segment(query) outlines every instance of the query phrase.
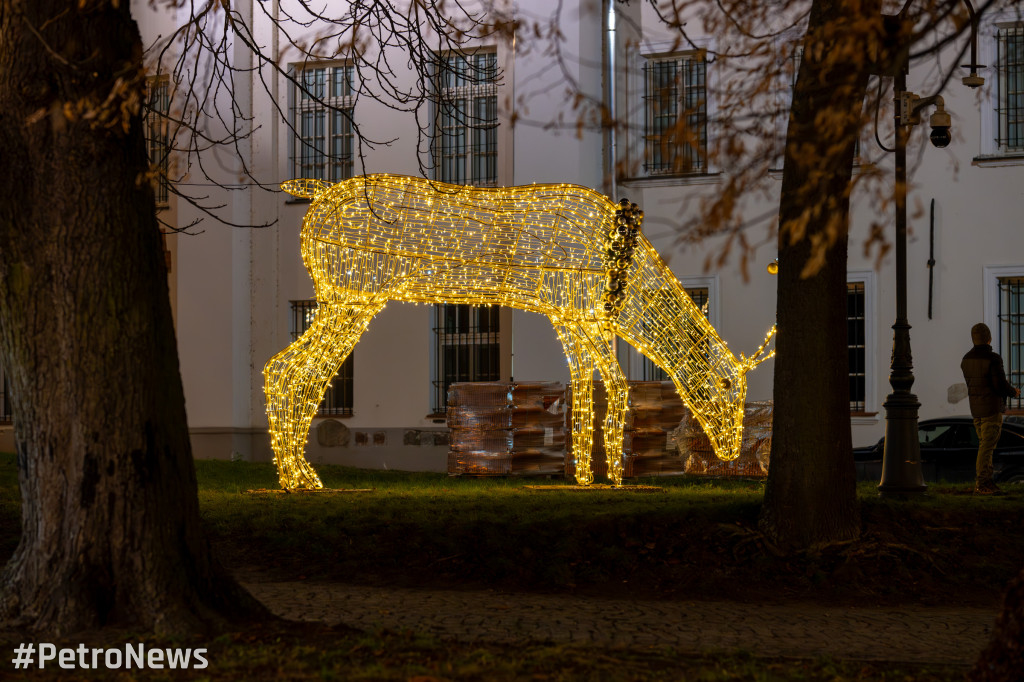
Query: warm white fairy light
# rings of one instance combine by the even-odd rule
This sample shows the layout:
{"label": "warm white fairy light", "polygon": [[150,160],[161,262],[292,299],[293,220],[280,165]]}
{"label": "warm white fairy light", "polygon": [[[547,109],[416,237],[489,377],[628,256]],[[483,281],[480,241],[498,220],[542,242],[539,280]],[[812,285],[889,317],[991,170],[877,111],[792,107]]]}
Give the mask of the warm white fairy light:
{"label": "warm white fairy light", "polygon": [[493,189],[458,186],[405,176],[380,174],[358,177],[332,185],[316,180],[294,180],[281,184],[285,192],[312,199],[301,233],[301,256],[314,281],[318,306],[313,322],[300,338],[269,361],[264,370],[270,432],[282,488],[323,487],[303,453],[310,425],[326,387],[375,314],[390,300],[430,303],[496,304],[548,315],[561,341],[571,369],[573,405],[573,445],[578,483],[590,484],[593,412],[592,379],[596,368],[608,390],[608,409],[604,429],[609,476],[617,486],[622,480],[622,442],[628,395],[626,381],[612,351],[613,336],[622,337],[666,371],[722,460],[739,456],[747,372],[769,356],[765,351],[774,329],[752,357],[736,359],[640,230],[643,214],[635,204],[615,204],[593,190],[565,183]]}

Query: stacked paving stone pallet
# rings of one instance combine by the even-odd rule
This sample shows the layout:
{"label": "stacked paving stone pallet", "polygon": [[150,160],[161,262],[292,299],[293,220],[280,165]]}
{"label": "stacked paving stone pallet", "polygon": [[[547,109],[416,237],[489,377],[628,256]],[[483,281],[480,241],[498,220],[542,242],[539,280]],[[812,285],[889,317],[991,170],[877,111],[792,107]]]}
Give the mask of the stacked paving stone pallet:
{"label": "stacked paving stone pallet", "polygon": [[[673,383],[669,381],[629,381],[629,410],[626,418],[623,445],[623,477],[628,478],[647,476],[678,475],[684,473],[684,460],[680,458],[672,437],[684,416],[684,408]],[[603,435],[603,423],[607,410],[607,396],[602,380],[594,383],[594,443],[592,458],[592,468],[595,476],[607,476],[607,465]],[[570,435],[565,458],[565,472],[567,477],[574,477],[575,458],[572,452]],[[566,432],[571,434],[571,409],[566,409]],[[571,389],[566,389],[566,404],[571,406]]]}
{"label": "stacked paving stone pallet", "polygon": [[747,403],[745,407],[743,439],[740,456],[733,461],[725,462],[718,459],[713,452],[710,442],[697,422],[688,411],[673,435],[686,475],[761,477],[767,476],[771,444],[772,414],[773,405],[771,401]]}
{"label": "stacked paving stone pallet", "polygon": [[448,461],[448,475],[520,475],[524,476],[561,475],[564,467],[565,433],[563,424],[564,386],[557,382],[471,382],[451,384],[448,392],[447,423],[450,430],[450,445]]}

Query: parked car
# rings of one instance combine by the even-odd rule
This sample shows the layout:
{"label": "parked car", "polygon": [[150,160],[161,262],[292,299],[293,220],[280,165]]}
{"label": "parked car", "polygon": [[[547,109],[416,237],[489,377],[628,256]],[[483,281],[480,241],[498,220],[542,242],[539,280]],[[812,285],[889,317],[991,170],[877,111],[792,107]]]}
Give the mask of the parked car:
{"label": "parked car", "polygon": [[[975,467],[978,443],[978,437],[971,418],[964,416],[923,420],[918,423],[918,431],[924,481],[973,482],[975,478]],[[1024,416],[1009,415],[1004,418],[1002,431],[993,456],[994,479],[997,483],[1024,482]],[[874,445],[854,448],[854,457],[859,480],[881,480],[884,437]]]}

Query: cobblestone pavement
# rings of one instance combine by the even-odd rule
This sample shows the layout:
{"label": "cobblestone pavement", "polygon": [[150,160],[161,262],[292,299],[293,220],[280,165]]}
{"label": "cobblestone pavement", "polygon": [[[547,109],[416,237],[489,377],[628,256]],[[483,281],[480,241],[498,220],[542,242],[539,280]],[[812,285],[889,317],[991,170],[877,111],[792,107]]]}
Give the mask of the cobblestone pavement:
{"label": "cobblestone pavement", "polygon": [[965,664],[972,663],[988,639],[997,611],[993,608],[939,607],[832,607],[807,603],[787,604],[687,601],[640,601],[573,596],[469,591],[419,590],[301,582],[250,582],[245,585],[276,614],[289,619],[342,624],[361,629],[411,630],[464,641],[500,643],[550,642],[607,645],[636,648],[669,646],[687,654],[721,650],[742,650],[763,656],[798,657],[828,656],[844,659]]}

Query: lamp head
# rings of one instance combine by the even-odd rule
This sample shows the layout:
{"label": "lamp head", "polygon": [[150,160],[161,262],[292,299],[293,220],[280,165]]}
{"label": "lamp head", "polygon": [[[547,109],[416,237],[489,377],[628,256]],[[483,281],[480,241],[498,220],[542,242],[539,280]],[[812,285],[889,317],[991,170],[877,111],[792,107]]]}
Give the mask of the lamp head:
{"label": "lamp head", "polygon": [[973,89],[979,87],[985,83],[985,79],[972,71],[972,73],[962,78],[962,83],[966,86]]}

